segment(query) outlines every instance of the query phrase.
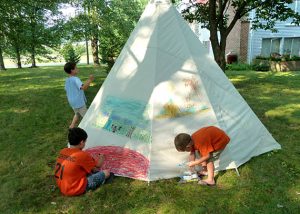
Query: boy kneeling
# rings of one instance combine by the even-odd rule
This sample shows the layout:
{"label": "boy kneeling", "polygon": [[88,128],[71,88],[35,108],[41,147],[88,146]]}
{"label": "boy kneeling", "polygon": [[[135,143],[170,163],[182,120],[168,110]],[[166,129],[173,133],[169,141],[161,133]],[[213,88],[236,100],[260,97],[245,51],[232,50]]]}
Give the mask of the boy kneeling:
{"label": "boy kneeling", "polygon": [[82,194],[89,190],[94,190],[104,183],[106,179],[108,179],[111,173],[107,170],[100,171],[96,168],[100,168],[103,163],[104,159],[104,155],[99,155],[99,159],[95,160],[90,154],[81,150],[85,147],[85,143],[87,139],[87,133],[83,129],[79,128],[73,128],[69,129],[68,140],[69,140],[70,148],[65,148],[61,150],[56,162],[55,172],[55,176],[56,182],[62,194],[69,196],[73,196]]}
{"label": "boy kneeling", "polygon": [[[221,153],[229,142],[231,140],[224,131],[218,128],[213,126],[208,126],[210,127],[205,127],[200,129],[191,135],[184,133],[178,134],[175,138],[174,142],[176,149],[180,152],[190,152],[190,161],[188,164],[189,167],[193,167],[200,164],[202,165],[203,170],[198,173],[201,176],[207,175],[208,176],[206,180],[200,180],[198,184],[211,186],[215,185],[214,174],[214,161],[218,159]],[[202,158],[195,160],[195,151],[198,150]]]}

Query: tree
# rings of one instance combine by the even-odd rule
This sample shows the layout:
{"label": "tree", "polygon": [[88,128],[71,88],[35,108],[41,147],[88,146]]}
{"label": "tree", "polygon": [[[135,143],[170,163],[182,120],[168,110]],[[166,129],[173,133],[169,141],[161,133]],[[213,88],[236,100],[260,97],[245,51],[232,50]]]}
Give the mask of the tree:
{"label": "tree", "polygon": [[71,19],[65,24],[65,28],[67,33],[67,40],[76,41],[81,41],[86,40],[86,45],[87,57],[89,56],[88,49],[88,41],[91,41],[93,60],[95,67],[100,65],[98,48],[99,42],[99,31],[101,23],[102,15],[102,11],[104,10],[107,0],[73,0],[73,4],[77,7],[77,16]]}
{"label": "tree", "polygon": [[6,70],[4,62],[3,52],[4,52],[6,40],[5,42],[5,36],[3,32],[3,27],[2,29],[3,25],[1,23],[0,26],[0,70]]}
{"label": "tree", "polygon": [[108,4],[103,12],[101,27],[100,32],[100,51],[102,58],[102,62],[108,64],[109,70],[113,65],[115,61],[121,50],[125,44],[131,32],[134,28],[139,18],[146,3],[146,1],[130,0],[113,0]]}
{"label": "tree", "polygon": [[146,2],[146,0],[81,0],[75,0],[78,10],[78,15],[70,20],[66,25],[66,27],[71,33],[71,40],[75,41],[90,40],[91,42],[94,65],[100,65],[99,56],[99,50],[102,58],[102,62],[112,65],[115,59],[119,54],[121,49],[127,40],[139,17]]}
{"label": "tree", "polygon": [[69,43],[65,45],[64,46],[61,51],[61,53],[65,60],[65,62],[69,62],[78,63],[80,60],[81,55],[75,51],[75,50],[72,44],[70,43]]}
{"label": "tree", "polygon": [[[89,52],[88,41],[92,39],[92,34],[91,29],[92,27],[90,23],[89,17],[87,13],[81,13],[74,17],[69,20],[64,26],[65,36],[66,40],[70,41],[71,42],[80,42],[84,40],[85,40],[87,60],[87,64],[89,64]],[[94,49],[93,52],[97,57],[98,55]],[[95,59],[96,63],[97,65],[97,59]]]}
{"label": "tree", "polygon": [[7,51],[6,52],[16,61],[17,65],[18,68],[22,68],[21,59],[21,54],[24,53],[25,49],[24,50],[26,40],[25,39],[25,33],[23,30],[23,26],[26,24],[24,20],[24,14],[22,13],[22,9],[20,5],[17,5],[14,7],[7,8],[6,21],[4,24],[5,29],[4,33],[7,39],[8,45]]}
{"label": "tree", "polygon": [[[293,0],[263,0],[259,1],[255,0],[199,0],[195,1],[191,1],[187,6],[187,8],[182,11],[184,18],[191,22],[196,21],[200,23],[210,31],[210,39],[215,60],[224,71],[226,64],[225,55],[226,41],[229,34],[237,22],[239,20],[244,17],[252,21],[252,28],[256,29],[260,28],[268,30],[277,31],[274,27],[277,20],[284,21],[290,18],[294,20],[292,22],[299,25],[300,19],[300,15],[291,9],[288,4],[292,4]],[[229,19],[228,8],[231,7],[234,11],[234,15],[232,19]],[[251,18],[247,16],[252,10],[255,10],[255,17]]]}
{"label": "tree", "polygon": [[45,47],[53,47],[55,43],[57,45],[58,37],[54,35],[53,26],[49,27],[49,20],[54,19],[53,17],[58,14],[58,6],[60,2],[64,2],[64,0],[43,1],[27,0],[1,0],[0,5],[0,16],[1,20],[0,25],[1,34],[6,41],[7,45],[5,52],[10,56],[17,61],[18,68],[22,68],[21,61],[21,55],[25,55],[30,54],[30,56],[32,67],[36,67],[36,58],[37,54],[44,55],[48,53]]}
{"label": "tree", "polygon": [[32,1],[30,5],[25,5],[24,10],[26,17],[27,22],[24,30],[27,32],[26,37],[26,50],[30,55],[31,63],[32,63],[31,67],[36,67],[36,54],[48,54],[45,47],[49,47],[53,46],[53,41],[54,39],[51,32],[46,25],[47,18],[54,15],[57,10],[57,4],[55,4],[55,1],[49,1],[46,5],[46,2],[42,2]]}
{"label": "tree", "polygon": [[0,70],[6,70],[4,62],[3,53],[4,36],[0,34]]}
{"label": "tree", "polygon": [[0,23],[0,70],[5,70],[4,57],[3,58],[4,51],[7,45],[7,39],[5,33],[6,28],[7,14],[7,9],[8,1],[6,0],[2,0],[4,1],[0,1],[0,18],[1,22]]}

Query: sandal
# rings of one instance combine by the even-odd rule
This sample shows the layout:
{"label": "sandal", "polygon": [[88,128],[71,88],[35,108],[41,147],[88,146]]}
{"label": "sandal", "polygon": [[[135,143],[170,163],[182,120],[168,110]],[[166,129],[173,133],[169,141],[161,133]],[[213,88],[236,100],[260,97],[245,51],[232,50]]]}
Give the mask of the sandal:
{"label": "sandal", "polygon": [[199,185],[206,186],[216,186],[216,184],[210,184],[202,180],[199,180],[198,183]]}

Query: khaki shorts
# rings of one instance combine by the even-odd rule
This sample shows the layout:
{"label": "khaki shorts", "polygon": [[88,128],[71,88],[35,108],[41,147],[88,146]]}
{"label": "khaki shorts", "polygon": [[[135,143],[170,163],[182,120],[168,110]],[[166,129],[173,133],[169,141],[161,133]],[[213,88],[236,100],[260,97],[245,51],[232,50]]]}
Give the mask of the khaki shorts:
{"label": "khaki shorts", "polygon": [[220,155],[221,154],[223,150],[219,150],[211,153],[211,157],[206,161],[208,162],[213,162],[219,159]]}
{"label": "khaki shorts", "polygon": [[79,108],[75,108],[73,109],[75,114],[78,116],[84,117],[84,116],[87,111],[87,107],[84,105],[83,107]]}

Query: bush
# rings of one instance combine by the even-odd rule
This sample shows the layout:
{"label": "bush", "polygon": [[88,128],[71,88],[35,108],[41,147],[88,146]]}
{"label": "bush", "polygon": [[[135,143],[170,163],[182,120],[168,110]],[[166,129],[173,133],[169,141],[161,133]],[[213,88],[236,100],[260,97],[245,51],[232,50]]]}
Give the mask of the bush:
{"label": "bush", "polygon": [[300,56],[292,56],[291,59],[293,61],[300,61]]}
{"label": "bush", "polygon": [[69,44],[64,45],[60,52],[63,57],[64,58],[66,62],[71,62],[78,63],[80,60],[81,55],[77,53],[76,52],[74,48],[71,43],[67,43]]}
{"label": "bush", "polygon": [[274,61],[280,62],[281,61],[300,61],[300,56],[283,55],[276,54],[272,54],[270,57],[258,56],[255,57],[255,59],[263,60]]}
{"label": "bush", "polygon": [[258,56],[255,57],[255,59],[266,60],[270,60],[270,57],[267,57],[258,55]]}
{"label": "bush", "polygon": [[227,64],[226,66],[226,70],[239,71],[247,70],[251,70],[251,66],[249,64],[243,63],[235,63],[231,64]]}
{"label": "bush", "polygon": [[254,61],[253,59],[252,68],[253,70],[258,71],[269,71],[270,69],[270,65],[268,61],[269,60],[265,60],[255,59]]}

